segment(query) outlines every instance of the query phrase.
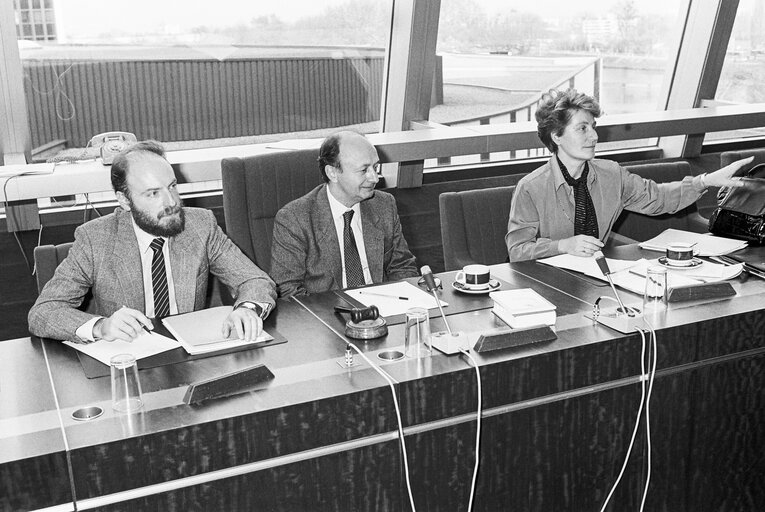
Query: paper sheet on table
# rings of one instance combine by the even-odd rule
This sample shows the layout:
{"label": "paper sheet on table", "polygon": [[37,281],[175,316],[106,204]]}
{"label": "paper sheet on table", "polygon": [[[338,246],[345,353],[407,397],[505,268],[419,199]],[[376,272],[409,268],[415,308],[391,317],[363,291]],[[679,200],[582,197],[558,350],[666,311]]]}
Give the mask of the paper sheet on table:
{"label": "paper sheet on table", "polygon": [[[726,266],[708,262],[704,263],[696,268],[679,270],[668,269],[668,288],[720,281],[734,278],[741,273],[743,265],[734,265]],[[644,294],[645,286],[645,278],[648,266],[658,265],[658,260],[652,260],[642,259],[635,261],[607,259],[614,285],[640,295]],[[603,281],[607,281],[599,269],[594,257],[588,258],[573,256],[565,254],[537,261],[550,265],[576,271]]]}
{"label": "paper sheet on table", "polygon": [[110,342],[102,340],[87,344],[79,344],[65,340],[63,343],[79,351],[84,353],[106,365],[109,366],[111,357],[120,354],[133,354],[137,360],[174,349],[180,346],[178,342],[160,334],[145,332],[131,342],[117,341]]}
{"label": "paper sheet on table", "polygon": [[[606,280],[599,268],[594,257],[581,257],[568,254],[563,254],[538,260],[538,262],[560,268],[576,271],[597,279]],[[612,258],[605,258],[612,273],[618,272],[629,268],[636,265],[637,261],[610,259]]]}
{"label": "paper sheet on table", "polygon": [[[375,305],[378,309],[381,316],[386,317],[405,313],[408,308],[419,307],[430,309],[438,307],[434,297],[421,289],[407,282],[397,282],[378,286],[349,290],[345,290],[345,293],[366,306]],[[440,300],[442,307],[448,306],[447,302]],[[398,299],[406,296],[407,300]]]}
{"label": "paper sheet on table", "polygon": [[655,237],[639,244],[640,247],[644,249],[664,252],[670,244],[679,242],[683,243],[696,244],[694,251],[698,256],[716,256],[725,255],[747,247],[747,242],[739,240],[712,235],[708,233],[697,233],[669,228]]}

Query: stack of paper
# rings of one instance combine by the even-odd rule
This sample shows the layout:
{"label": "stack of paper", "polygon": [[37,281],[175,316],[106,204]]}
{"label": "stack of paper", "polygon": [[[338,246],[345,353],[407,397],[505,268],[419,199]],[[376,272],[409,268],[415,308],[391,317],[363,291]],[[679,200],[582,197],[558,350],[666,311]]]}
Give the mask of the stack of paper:
{"label": "stack of paper", "polygon": [[534,290],[526,288],[524,289],[515,289],[492,292],[488,295],[494,300],[493,313],[505,322],[512,328],[523,328],[540,325],[555,326],[556,318],[556,306],[545,299]]}
{"label": "stack of paper", "polygon": [[144,332],[131,342],[119,341],[106,341],[102,340],[87,344],[79,344],[69,341],[64,341],[63,343],[95,359],[108,366],[112,357],[119,354],[132,354],[138,360],[167,351],[178,348],[177,342],[165,336],[152,332],[153,333]]}
{"label": "stack of paper", "polygon": [[237,338],[236,330],[232,330],[228,338],[222,335],[222,325],[232,310],[232,306],[221,306],[163,318],[162,322],[187,352],[192,355],[229,349],[249,344],[271,340],[274,338],[264,331],[254,340],[250,342]]}
{"label": "stack of paper", "polygon": [[695,244],[694,253],[700,256],[716,256],[725,255],[747,247],[747,242],[739,240],[717,236],[706,233],[696,233],[674,229],[668,229],[650,240],[640,243],[639,246],[644,249],[664,252],[670,244],[677,243],[682,243]]}
{"label": "stack of paper", "polygon": [[[726,266],[708,262],[704,262],[703,264],[692,269],[668,269],[668,288],[728,280],[737,276],[742,272],[743,264]],[[614,285],[640,295],[644,294],[646,270],[649,265],[658,265],[658,260],[652,260],[642,259],[635,261],[607,259]],[[580,272],[605,282],[607,280],[598,267],[594,257],[587,258],[565,254],[539,260],[538,262],[556,267]]]}
{"label": "stack of paper", "polygon": [[[378,309],[381,316],[385,317],[403,314],[410,308],[419,307],[430,309],[438,307],[434,297],[421,289],[407,282],[403,281],[388,284],[349,290],[344,290],[346,294],[366,306],[375,305]],[[442,307],[449,306],[444,300],[440,301]]]}

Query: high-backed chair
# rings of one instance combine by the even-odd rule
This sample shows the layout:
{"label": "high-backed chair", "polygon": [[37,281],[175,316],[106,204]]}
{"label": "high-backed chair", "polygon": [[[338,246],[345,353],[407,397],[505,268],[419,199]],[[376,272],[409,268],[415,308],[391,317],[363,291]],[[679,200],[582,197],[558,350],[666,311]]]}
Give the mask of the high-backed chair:
{"label": "high-backed chair", "polygon": [[[659,234],[669,228],[702,233],[707,231],[707,220],[700,215],[695,203],[673,214],[664,214],[657,216],[650,216],[624,210],[613,226],[613,231],[619,234],[638,241],[645,241]],[[686,176],[692,176],[690,164],[681,160],[680,162],[663,162],[626,166],[625,169],[644,178],[650,179],[658,183],[680,181]]]}
{"label": "high-backed chair", "polygon": [[508,261],[508,254],[504,239],[506,233],[511,203],[515,186],[504,186],[484,189],[442,193],[439,197],[440,220],[445,270],[455,270],[472,263],[491,264]]}
{"label": "high-backed chair", "polygon": [[35,247],[33,255],[34,256],[38,293],[41,292],[46,283],[52,278],[58,265],[66,258],[73,244],[71,242],[57,245],[44,245]]}
{"label": "high-backed chair", "polygon": [[749,170],[752,167],[759,164],[765,164],[765,148],[759,148],[761,149],[756,149],[732,151],[728,151],[721,153],[721,167],[727,166],[735,161],[754,155],[754,159],[752,163],[744,169],[744,172]]}
{"label": "high-backed chair", "polygon": [[227,234],[239,247],[248,256],[265,272],[270,272],[271,246],[274,218],[279,209],[289,202],[300,197],[322,183],[321,174],[317,166],[318,150],[299,150],[272,153],[241,158],[226,158],[221,162],[224,212]]}

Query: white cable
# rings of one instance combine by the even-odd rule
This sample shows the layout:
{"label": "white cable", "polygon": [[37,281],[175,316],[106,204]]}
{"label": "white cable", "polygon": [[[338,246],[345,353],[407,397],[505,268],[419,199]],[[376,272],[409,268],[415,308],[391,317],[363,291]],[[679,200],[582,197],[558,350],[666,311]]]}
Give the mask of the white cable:
{"label": "white cable", "polygon": [[646,426],[647,452],[647,472],[645,485],[639,511],[643,512],[651,478],[652,464],[652,452],[650,425],[650,401],[656,372],[657,360],[657,340],[655,331],[651,325],[646,322],[650,332],[649,358],[652,347],[653,351],[653,355],[651,367],[649,370],[649,382],[645,408]]}
{"label": "white cable", "polygon": [[467,350],[463,349],[459,350],[470,359],[476,371],[477,387],[477,399],[476,428],[475,456],[475,460],[470,495],[467,512],[471,512],[473,504],[480,458],[480,444],[482,408],[482,389],[480,372],[478,363]]}
{"label": "white cable", "polygon": [[397,418],[399,435],[405,474],[405,479],[412,512],[416,512],[410,479],[406,449],[401,415],[394,384],[390,377],[375,364],[353,343],[346,341],[347,345],[353,348],[375,371],[385,379],[391,389]]}
{"label": "white cable", "polygon": [[640,375],[641,389],[641,399],[632,435],[622,467],[616,480],[608,494],[606,499],[599,512],[604,512],[623,475],[629,460],[639,426],[646,396],[645,371],[646,347],[646,343],[645,332],[640,329],[635,329],[640,333],[642,345],[641,352],[641,371]]}

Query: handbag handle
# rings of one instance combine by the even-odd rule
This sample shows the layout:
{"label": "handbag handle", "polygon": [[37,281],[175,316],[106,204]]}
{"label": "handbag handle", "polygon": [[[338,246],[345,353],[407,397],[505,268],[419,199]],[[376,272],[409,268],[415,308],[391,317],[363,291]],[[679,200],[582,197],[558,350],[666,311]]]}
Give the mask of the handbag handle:
{"label": "handbag handle", "polygon": [[750,169],[746,174],[746,177],[751,178],[765,178],[765,164],[757,164]]}

